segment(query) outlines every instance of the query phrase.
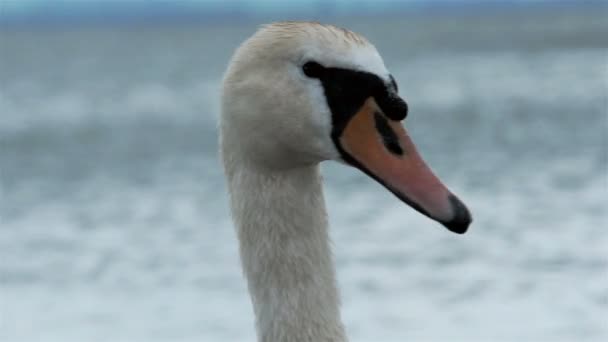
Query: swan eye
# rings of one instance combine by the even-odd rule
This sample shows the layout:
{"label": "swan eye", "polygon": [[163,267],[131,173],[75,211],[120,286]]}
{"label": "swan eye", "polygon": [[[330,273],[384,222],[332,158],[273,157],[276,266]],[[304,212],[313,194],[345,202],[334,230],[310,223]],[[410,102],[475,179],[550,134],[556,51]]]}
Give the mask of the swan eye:
{"label": "swan eye", "polygon": [[307,76],[311,78],[319,78],[321,75],[324,69],[324,67],[318,63],[313,61],[310,61],[305,63],[302,67],[303,73]]}

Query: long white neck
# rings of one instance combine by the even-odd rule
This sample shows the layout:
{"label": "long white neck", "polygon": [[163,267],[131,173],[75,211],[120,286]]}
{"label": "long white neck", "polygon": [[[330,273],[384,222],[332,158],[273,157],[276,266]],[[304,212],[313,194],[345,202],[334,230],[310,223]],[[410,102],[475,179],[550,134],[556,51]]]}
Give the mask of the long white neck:
{"label": "long white neck", "polygon": [[257,332],[259,341],[268,342],[310,341],[321,342],[341,342],[346,340],[339,312],[339,300],[328,236],[328,225],[319,169],[317,165],[277,171],[239,165],[239,167],[227,167],[227,172],[233,215],[238,231],[241,257],[256,317]]}

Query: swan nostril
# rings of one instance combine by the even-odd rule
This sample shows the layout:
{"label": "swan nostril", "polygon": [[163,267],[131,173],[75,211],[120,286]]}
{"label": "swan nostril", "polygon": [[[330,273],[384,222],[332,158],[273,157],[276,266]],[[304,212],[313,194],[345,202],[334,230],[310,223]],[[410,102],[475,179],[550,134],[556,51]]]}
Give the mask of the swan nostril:
{"label": "swan nostril", "polygon": [[379,113],[375,111],[374,116],[375,125],[382,139],[382,141],[386,149],[393,154],[400,156],[403,155],[404,152],[400,144],[399,139],[397,135],[390,126],[385,118]]}

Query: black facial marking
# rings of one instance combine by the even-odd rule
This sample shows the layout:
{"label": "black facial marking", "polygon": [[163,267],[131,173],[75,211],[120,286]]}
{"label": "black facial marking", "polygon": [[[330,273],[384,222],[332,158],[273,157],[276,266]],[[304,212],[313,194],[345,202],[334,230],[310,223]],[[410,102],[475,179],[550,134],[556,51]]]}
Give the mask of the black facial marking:
{"label": "black facial marking", "polygon": [[342,132],[349,121],[362,107],[367,98],[369,98],[377,87],[382,84],[380,78],[371,74],[352,70],[337,68],[323,68],[322,72],[315,73],[322,84],[327,103],[332,113],[332,137],[336,140]]}
{"label": "black facial marking", "polygon": [[314,61],[309,61],[302,66],[302,69],[305,75],[312,78],[319,78],[322,74],[325,69],[323,66],[318,63]]}
{"label": "black facial marking", "polygon": [[315,61],[308,61],[302,67],[304,74],[312,78],[316,78],[320,80],[324,89],[325,97],[332,114],[332,137],[335,143],[349,121],[360,109],[368,97],[373,97],[384,114],[392,120],[403,120],[407,114],[407,104],[396,93],[389,84],[376,75],[366,72],[340,68],[325,67]]}
{"label": "black facial marking", "polygon": [[399,143],[398,137],[389,125],[386,119],[379,113],[375,111],[374,115],[375,125],[382,138],[383,143],[389,152],[398,155],[402,155],[403,151]]}

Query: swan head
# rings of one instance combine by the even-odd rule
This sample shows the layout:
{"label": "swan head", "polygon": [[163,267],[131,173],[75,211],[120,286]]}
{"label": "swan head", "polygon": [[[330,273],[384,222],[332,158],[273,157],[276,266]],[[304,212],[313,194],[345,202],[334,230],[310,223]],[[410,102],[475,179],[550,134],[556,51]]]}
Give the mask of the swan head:
{"label": "swan head", "polygon": [[282,22],[264,26],[239,47],[232,58],[224,77],[222,92],[222,113],[220,119],[220,138],[222,157],[227,170],[241,164],[268,170],[286,169],[315,164],[325,160],[334,160],[356,167],[383,185],[403,201],[418,211],[439,222],[453,232],[464,234],[472,220],[467,207],[443,185],[425,164],[400,122],[406,118],[408,110],[407,104],[398,94],[397,84],[389,72],[376,48],[365,38],[353,32],[330,25],[304,22]]}

